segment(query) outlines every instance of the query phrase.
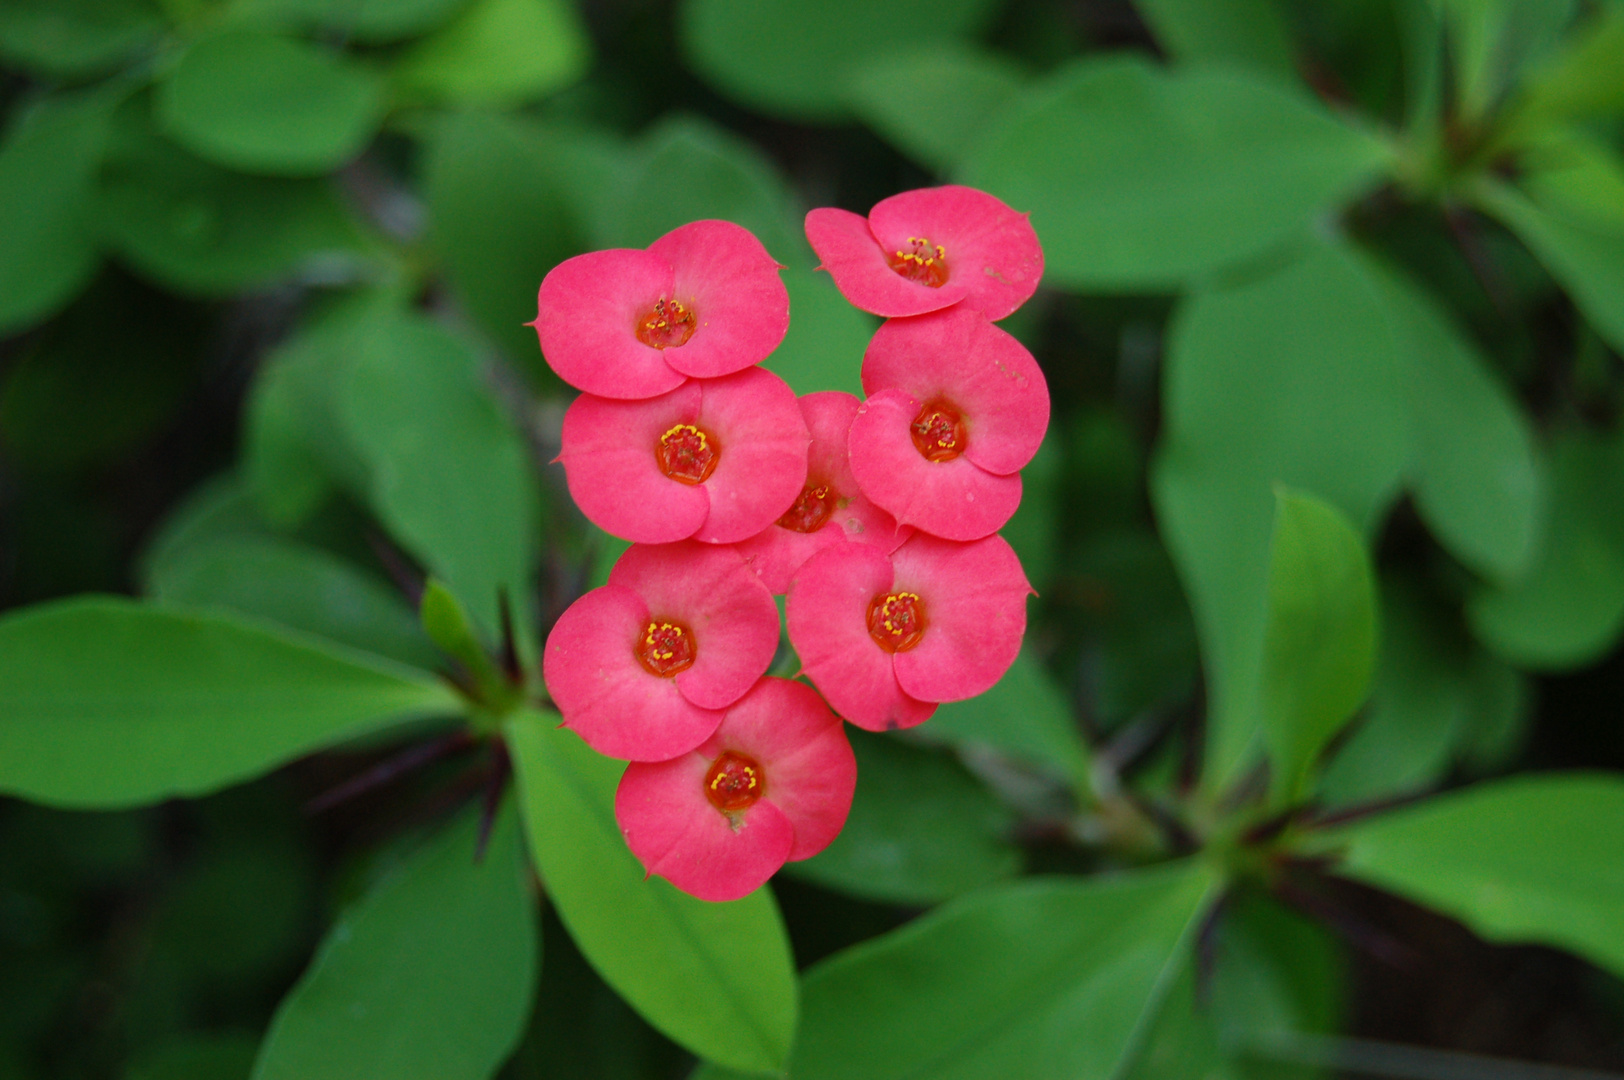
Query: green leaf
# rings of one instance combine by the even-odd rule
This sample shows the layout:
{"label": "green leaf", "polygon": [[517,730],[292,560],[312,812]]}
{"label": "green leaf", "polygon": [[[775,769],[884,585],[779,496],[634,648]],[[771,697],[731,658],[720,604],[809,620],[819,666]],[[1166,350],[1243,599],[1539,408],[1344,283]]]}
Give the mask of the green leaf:
{"label": "green leaf", "polygon": [[1557,122],[1624,113],[1624,82],[1617,74],[1624,66],[1624,7],[1613,4],[1599,6],[1587,23],[1568,38],[1562,50],[1528,75],[1521,87],[1521,92],[1502,124],[1516,134],[1533,134]]}
{"label": "green leaf", "polygon": [[6,239],[0,249],[0,338],[37,322],[65,306],[87,283],[99,264],[92,208],[93,183],[106,145],[112,104],[104,94],[47,99],[12,122],[0,147],[0,235]]}
{"label": "green leaf", "polygon": [[684,52],[693,69],[723,93],[756,110],[785,119],[826,122],[844,119],[849,73],[865,67],[868,59],[928,54],[957,40],[973,37],[990,24],[999,6],[996,0],[895,0],[879,5],[856,0],[824,0],[813,18],[797,0],[686,0],[679,12],[679,32]]}
{"label": "green leaf", "polygon": [[1207,869],[1196,862],[1087,879],[1037,879],[980,892],[953,902],[891,933],[847,950],[815,966],[805,977],[802,1025],[790,1074],[798,1080],[886,1080],[927,1077],[948,1080],[1004,1076],[1105,1080],[1120,1074],[1184,963],[1184,949],[1213,887]]}
{"label": "green leaf", "polygon": [[164,28],[160,14],[148,0],[9,0],[0,6],[0,57],[43,76],[73,79],[91,76],[118,66],[136,51],[154,41]]}
{"label": "green leaf", "polygon": [[1409,403],[1400,380],[1402,347],[1388,316],[1388,299],[1361,259],[1328,243],[1261,279],[1229,289],[1198,292],[1179,305],[1170,330],[1164,384],[1164,436],[1152,474],[1152,489],[1162,533],[1186,586],[1202,646],[1211,702],[1205,778],[1209,784],[1227,784],[1250,764],[1255,747],[1274,484],[1289,485],[1324,498],[1362,526],[1375,522],[1396,494],[1412,458]]}
{"label": "green leaf", "polygon": [[245,1080],[252,1068],[257,1047],[253,1037],[240,1034],[198,1034],[179,1037],[137,1054],[121,1080]]}
{"label": "green leaf", "polygon": [[1339,872],[1444,912],[1493,942],[1538,942],[1574,951],[1617,974],[1624,974],[1624,847],[1624,782],[1617,775],[1572,773],[1520,777],[1478,785],[1370,819],[1331,834],[1330,841],[1344,846]]}
{"label": "green leaf", "polygon": [[1051,588],[1059,566],[1060,517],[1059,492],[1064,463],[1057,439],[1047,439],[1021,471],[1023,488],[1020,505],[1001,533],[1015,551],[1030,582],[1041,593]]}
{"label": "green leaf", "polygon": [[286,539],[262,537],[218,540],[189,546],[154,564],[147,579],[150,592],[157,600],[170,604],[221,608],[253,616],[432,671],[441,660],[399,593],[350,562],[315,547]]}
{"label": "green leaf", "polygon": [[460,711],[456,696],[433,679],[403,666],[221,616],[170,610],[109,597],[68,600],[18,611],[0,619],[0,791],[52,805],[89,808],[133,806],[175,796],[196,796],[259,775],[295,757],[405,720]]}
{"label": "green leaf", "polygon": [[1136,0],[1135,6],[1166,53],[1183,63],[1216,62],[1244,66],[1290,81],[1296,80],[1296,65],[1287,25],[1274,0]]}
{"label": "green leaf", "polygon": [[550,94],[580,79],[591,62],[591,44],[571,0],[474,0],[450,22],[408,48],[395,65],[393,77],[404,94],[431,102],[496,107],[513,105]]}
{"label": "green leaf", "polygon": [[1090,755],[1066,696],[1037,659],[1027,649],[992,689],[971,699],[943,704],[933,716],[925,734],[960,744],[988,746],[1059,774],[1080,790],[1086,790]]}
{"label": "green leaf", "polygon": [[880,320],[854,307],[841,296],[829,275],[813,272],[801,266],[792,266],[780,272],[789,294],[792,317],[783,342],[762,364],[790,384],[798,395],[831,390],[863,396],[860,374],[862,358]]}
{"label": "green leaf", "polygon": [[821,853],[803,862],[786,864],[786,873],[856,896],[901,904],[930,905],[1018,873],[1021,863],[1020,852],[1008,842],[1014,816],[949,755],[909,746],[898,740],[847,729],[858,763],[858,789],[842,833]]}
{"label": "green leaf", "polygon": [[1222,1044],[1232,1052],[1242,1052],[1267,1040],[1289,1034],[1335,1032],[1341,1028],[1348,995],[1344,954],[1327,929],[1263,894],[1243,887],[1227,896],[1214,937],[1212,982],[1209,990],[1212,1018]]}
{"label": "green leaf", "polygon": [[1365,700],[1375,665],[1377,641],[1376,595],[1370,560],[1359,533],[1336,508],[1314,496],[1279,488],[1271,547],[1259,701],[1271,766],[1271,786],[1276,804],[1290,804],[1300,797],[1323,749]]}
{"label": "green leaf", "polygon": [[158,85],[154,111],[164,131],[198,156],[229,168],[278,175],[313,175],[328,172],[358,155],[376,134],[387,104],[382,79],[370,71],[312,43],[253,30],[230,30],[200,40],[185,52]]}
{"label": "green leaf", "polygon": [[945,173],[959,163],[1002,111],[1016,98],[1027,76],[1020,66],[1006,57],[957,43],[947,42],[920,55],[879,55],[853,70],[845,97],[852,113],[904,154],[933,172]]}
{"label": "green leaf", "polygon": [[1003,114],[998,129],[980,142],[963,169],[964,182],[991,192],[1032,216],[1032,224],[1043,239],[1048,283],[1078,290],[1167,289],[1261,256],[1306,233],[1317,218],[1351,199],[1374,182],[1387,162],[1387,152],[1376,139],[1348,125],[1302,92],[1244,69],[1206,67],[1166,71],[1139,57],[1115,56],[1077,61],[1038,86]]}
{"label": "green leaf", "polygon": [[1470,123],[1485,117],[1513,84],[1524,65],[1545,55],[1555,45],[1577,8],[1576,0],[1433,0],[1448,33],[1449,49],[1456,82],[1456,107]]}
{"label": "green leaf", "polygon": [[528,1021],[537,968],[537,914],[516,816],[511,804],[499,814],[483,857],[476,855],[480,815],[471,811],[415,852],[341,916],[324,941],[312,965],[277,1009],[256,1064],[252,1080],[488,1080],[512,1052]]}
{"label": "green leaf", "polygon": [[750,1073],[781,1070],[795,1032],[797,1005],[793,960],[779,913],[767,888],[730,903],[707,903],[681,893],[662,879],[648,877],[626,847],[613,813],[614,792],[623,766],[592,751],[574,734],[556,728],[557,715],[528,712],[509,722],[506,735],[517,775],[531,851],[551,899],[577,945],[605,981],[654,1026],[685,1047],[713,1061]]}
{"label": "green leaf", "polygon": [[385,43],[416,36],[440,25],[460,9],[468,5],[471,0],[345,0],[337,4],[332,0],[238,0],[230,9],[230,15],[254,23],[271,22],[299,29],[319,28],[368,44]]}

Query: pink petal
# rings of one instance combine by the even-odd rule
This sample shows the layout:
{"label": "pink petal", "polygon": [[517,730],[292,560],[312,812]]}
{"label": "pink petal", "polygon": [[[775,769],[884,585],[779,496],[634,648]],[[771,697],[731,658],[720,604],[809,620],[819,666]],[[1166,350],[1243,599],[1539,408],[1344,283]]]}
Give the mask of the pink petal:
{"label": "pink petal", "polygon": [[789,324],[788,292],[778,273],[780,267],[751,232],[731,222],[705,219],[679,227],[653,243],[648,251],[668,261],[674,270],[674,295],[694,312],[698,325],[685,345],[664,350],[664,359],[672,368],[694,377],[713,378],[742,370],[763,361],[782,341]]}
{"label": "pink petal", "polygon": [[615,401],[584,394],[573,403],[565,414],[559,460],[564,464],[570,494],[588,519],[613,535],[640,543],[666,543],[690,537],[702,526],[710,512],[710,499],[703,485],[685,485],[662,474],[655,452],[661,435],[676,423],[694,423],[700,411],[701,393],[698,382],[689,382],[661,396],[636,402]]}
{"label": "pink petal", "polygon": [[650,674],[637,660],[633,648],[645,630],[650,613],[640,596],[623,586],[611,584],[584,594],[559,617],[544,648],[543,671],[547,690],[569,726],[599,753],[630,760],[659,761],[685,754],[704,742],[722,721],[724,713],[696,707],[682,696],[674,680]]}
{"label": "pink petal", "polygon": [[554,267],[545,277],[538,292],[538,314],[534,324],[544,357],[555,372],[569,385],[598,396],[619,399],[642,399],[664,393],[678,386],[683,378],[656,349],[636,339],[636,325],[661,297],[670,297],[673,289],[673,266],[658,255],[639,249],[612,249],[575,256]]}
{"label": "pink petal", "polygon": [[876,546],[850,543],[832,546],[814,555],[802,566],[789,587],[786,605],[787,629],[807,677],[813,681],[836,712],[853,723],[870,730],[890,730],[914,726],[929,718],[936,707],[906,695],[893,672],[893,655],[883,650],[867,631],[867,615],[872,600],[892,589],[892,569],[889,557]]}
{"label": "pink petal", "polygon": [[851,212],[834,208],[817,208],[808,213],[805,224],[806,237],[843,295],[857,308],[887,317],[914,315],[940,309],[962,300],[970,288],[967,282],[951,280],[938,289],[907,279],[889,268],[887,253],[870,229],[868,220]]}
{"label": "pink petal", "polygon": [[1044,270],[1043,250],[1027,218],[993,196],[959,184],[902,192],[877,203],[867,218],[871,231],[884,250],[903,249],[911,237],[922,237],[944,248],[950,276],[941,291],[962,286],[966,305],[980,310],[993,320],[1000,320],[1021,306],[1035,291]]}
{"label": "pink petal", "polygon": [[712,807],[703,793],[703,782],[711,759],[689,753],[676,760],[654,764],[632,763],[622,776],[615,798],[615,815],[629,847],[650,874],[658,874],[682,890],[703,900],[719,902],[742,898],[761,886],[782,866],[795,844],[794,828],[785,813],[766,799],[731,817]]}
{"label": "pink petal", "polygon": [[675,676],[675,683],[687,701],[703,709],[724,709],[744,695],[769,668],[779,642],[779,614],[770,594],[735,549],[685,541],[661,545],[633,544],[616,563],[609,576],[609,584],[630,589],[646,604],[651,618],[677,621],[693,634],[695,650],[693,666]]}
{"label": "pink petal", "polygon": [[902,390],[882,390],[867,399],[853,423],[850,435],[851,468],[864,494],[901,523],[947,539],[969,541],[993,534],[1007,522],[1019,505],[1021,494],[1020,474],[1002,476],[989,473],[965,456],[942,462],[931,462],[919,453],[913,442],[909,428],[923,404]]}
{"label": "pink petal", "polygon": [[796,502],[805,480],[810,437],[792,390],[778,376],[758,367],[699,383],[703,394],[696,424],[714,436],[721,449],[714,471],[702,486],[707,490],[710,504],[709,515],[693,536],[699,540],[714,543],[733,543],[754,536],[776,520]]}
{"label": "pink petal", "polygon": [[916,648],[895,655],[895,674],[904,691],[922,700],[938,702],[962,700],[987,691],[997,682],[1018,655],[1026,624],[1025,598],[1033,592],[1012,549],[1001,537],[992,536],[970,543],[957,543],[919,534],[892,554],[896,588],[916,592],[925,602],[926,631]]}
{"label": "pink petal", "polygon": [[1003,476],[1018,471],[1030,461],[1044,438],[1051,410],[1047,383],[1034,357],[1011,335],[990,323],[985,315],[962,304],[946,310],[907,319],[887,320],[873,337],[864,357],[862,379],[867,394],[887,389],[901,389],[919,402],[947,401],[959,409],[967,425],[968,443],[964,456],[988,472]]}

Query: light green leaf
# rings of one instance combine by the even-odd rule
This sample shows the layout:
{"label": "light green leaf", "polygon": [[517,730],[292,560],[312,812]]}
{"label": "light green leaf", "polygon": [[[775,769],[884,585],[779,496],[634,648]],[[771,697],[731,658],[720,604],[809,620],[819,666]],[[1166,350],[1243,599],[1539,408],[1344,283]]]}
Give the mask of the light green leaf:
{"label": "light green leaf", "polygon": [[1523,82],[1518,100],[1512,105],[1502,125],[1517,134],[1534,134],[1556,122],[1624,112],[1624,82],[1617,73],[1624,68],[1624,5],[1599,5],[1587,23],[1568,38],[1561,50],[1532,72]]}
{"label": "light green leaf", "polygon": [[530,848],[551,899],[580,950],[609,985],[655,1027],[698,1055],[750,1073],[782,1070],[795,1032],[797,1007],[793,960],[779,913],[767,888],[730,903],[709,903],[690,897],[658,878],[649,878],[626,847],[613,813],[614,792],[623,766],[592,751],[574,734],[556,728],[556,714],[525,713],[510,721],[506,732],[517,775]]}
{"label": "light green leaf", "polygon": [[1388,317],[1387,297],[1360,259],[1334,245],[1319,245],[1269,276],[1229,289],[1198,292],[1177,309],[1170,332],[1164,385],[1164,440],[1152,473],[1152,490],[1163,536],[1186,585],[1202,646],[1211,704],[1205,778],[1209,784],[1226,784],[1250,765],[1255,747],[1274,484],[1285,484],[1323,497],[1363,527],[1375,522],[1396,494],[1412,458],[1409,403],[1400,379],[1402,348]]}
{"label": "light green leaf", "polygon": [[798,395],[831,390],[863,396],[860,374],[863,355],[881,320],[856,308],[842,297],[829,276],[796,265],[780,272],[789,294],[792,317],[783,342],[762,364],[789,383]]}
{"label": "light green leaf", "polygon": [[1361,537],[1338,509],[1315,497],[1279,488],[1271,547],[1259,701],[1271,766],[1271,787],[1276,804],[1290,804],[1300,797],[1323,749],[1366,698],[1375,664],[1377,640],[1377,613],[1373,571]]}
{"label": "light green leaf", "polygon": [[155,40],[164,28],[159,11],[147,0],[9,0],[0,6],[0,56],[31,71],[50,77],[75,79],[90,76],[117,66],[139,49]]}
{"label": "light green leaf", "polygon": [[469,0],[317,0],[237,0],[229,10],[230,16],[257,23],[270,22],[300,29],[322,28],[364,43],[384,43],[416,36],[441,24],[457,11],[469,4]]}
{"label": "light green leaf", "polygon": [[872,57],[853,71],[845,97],[852,113],[899,150],[930,171],[945,173],[958,164],[1006,106],[1016,97],[1027,77],[1020,66],[1006,57],[958,43],[945,42],[927,52],[914,55],[886,54]]}
{"label": "light green leaf", "polygon": [[1456,85],[1456,106],[1469,123],[1483,118],[1515,82],[1522,67],[1551,51],[1577,8],[1576,0],[1431,0],[1439,11],[1448,35],[1449,48]]}
{"label": "light green leaf", "polygon": [[157,86],[154,109],[163,130],[192,152],[217,164],[245,171],[281,175],[313,175],[328,172],[358,155],[376,133],[387,105],[383,82],[373,72],[320,47],[291,38],[250,30],[230,30],[200,40],[185,52]]}
{"label": "light green leaf", "polygon": [[856,896],[901,904],[932,904],[1018,873],[1021,863],[1020,852],[1008,840],[1014,816],[949,755],[909,746],[897,740],[847,729],[858,763],[858,789],[845,827],[827,849],[807,861],[787,864],[786,873]]}
{"label": "light green leaf", "polygon": [[1062,287],[1093,290],[1168,289],[1263,255],[1305,234],[1316,219],[1351,199],[1377,179],[1388,159],[1380,142],[1343,122],[1304,93],[1244,69],[1208,67],[1166,71],[1137,56],[1113,56],[1077,61],[1034,88],[1003,114],[997,130],[980,142],[962,170],[965,183],[988,190],[1019,210],[1028,211],[1045,248],[1047,281]]}
{"label": "light green leaf", "polygon": [[512,105],[548,95],[580,79],[591,62],[591,43],[571,0],[475,0],[450,22],[408,48],[394,68],[394,78],[404,93],[432,102],[497,107]]}
{"label": "light green leaf", "polygon": [[1444,912],[1493,942],[1538,942],[1572,950],[1615,973],[1624,974],[1624,823],[1624,782],[1617,775],[1572,773],[1520,777],[1482,784],[1362,821],[1327,838],[1345,847],[1339,872]]}
{"label": "light green leaf", "polygon": [[930,55],[939,47],[972,37],[989,25],[999,6],[996,0],[894,0],[880,5],[857,0],[824,0],[813,17],[797,0],[686,0],[678,14],[681,43],[691,67],[723,93],[756,110],[787,119],[827,123],[844,118],[848,77],[872,58]]}
{"label": "light green leaf", "polygon": [[1274,0],[1136,0],[1135,6],[1165,52],[1182,63],[1217,62],[1247,67],[1290,81],[1296,80],[1296,65],[1287,25]]}
{"label": "light green leaf", "polygon": [[22,610],[0,619],[0,791],[63,807],[121,807],[202,794],[261,774],[293,758],[392,724],[460,710],[455,694],[424,673],[309,639],[214,615],[169,610],[108,597],[74,599]]}
{"label": "light green leaf", "polygon": [[1185,863],[1153,870],[1085,879],[1037,879],[985,891],[952,902],[892,933],[844,951],[812,968],[805,980],[803,1021],[790,1074],[798,1080],[969,1080],[1000,1075],[1045,1080],[1106,1080],[1121,1073],[1184,964],[1184,948],[1213,887],[1205,866]]}
{"label": "light green leaf", "polygon": [[415,852],[338,919],[310,967],[278,1008],[257,1060],[252,1080],[488,1080],[511,1053],[528,1021],[537,968],[537,913],[515,811],[511,804],[499,814],[482,858],[476,856],[480,815],[470,811]]}
{"label": "light green leaf", "polygon": [[964,701],[947,703],[938,708],[923,734],[957,743],[989,746],[1055,772],[1081,790],[1086,788],[1090,755],[1064,692],[1031,653],[1024,650],[997,684],[986,693]]}

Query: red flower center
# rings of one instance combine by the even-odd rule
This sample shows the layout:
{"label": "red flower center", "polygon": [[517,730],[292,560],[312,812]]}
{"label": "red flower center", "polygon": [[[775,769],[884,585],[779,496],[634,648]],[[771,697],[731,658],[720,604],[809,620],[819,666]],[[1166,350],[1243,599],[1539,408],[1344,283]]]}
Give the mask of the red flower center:
{"label": "red flower center", "polygon": [[763,796],[765,789],[765,775],[759,763],[749,756],[733,751],[725,751],[712,762],[704,778],[705,795],[712,805],[724,813],[734,813],[749,808]]}
{"label": "red flower center", "polygon": [[948,268],[945,259],[945,249],[940,245],[934,245],[925,237],[908,237],[908,250],[895,250],[887,260],[891,269],[906,279],[935,288],[939,288],[948,281]]}
{"label": "red flower center", "polygon": [[823,527],[831,516],[837,496],[828,484],[813,485],[808,483],[795,503],[778,521],[779,526],[798,533],[814,533]]}
{"label": "red flower center", "polygon": [[681,346],[688,341],[695,329],[695,319],[692,311],[679,301],[662,297],[656,303],[653,308],[639,320],[635,333],[639,341],[657,349]]}
{"label": "red flower center", "polygon": [[707,433],[696,426],[679,423],[668,429],[661,437],[655,449],[656,457],[664,475],[681,483],[694,485],[704,482],[713,472],[719,458],[719,447]]}
{"label": "red flower center", "polygon": [[664,620],[650,621],[635,650],[638,660],[647,671],[658,676],[670,678],[691,667],[695,660],[696,650],[693,635],[680,624]]}
{"label": "red flower center", "polygon": [[866,621],[870,635],[885,651],[892,653],[905,652],[917,646],[923,638],[927,626],[924,603],[918,594],[910,592],[898,592],[876,596],[871,603]]}
{"label": "red flower center", "polygon": [[941,401],[934,401],[923,406],[912,422],[910,430],[914,444],[923,457],[933,462],[944,462],[959,457],[967,447],[967,434],[961,413],[951,405]]}

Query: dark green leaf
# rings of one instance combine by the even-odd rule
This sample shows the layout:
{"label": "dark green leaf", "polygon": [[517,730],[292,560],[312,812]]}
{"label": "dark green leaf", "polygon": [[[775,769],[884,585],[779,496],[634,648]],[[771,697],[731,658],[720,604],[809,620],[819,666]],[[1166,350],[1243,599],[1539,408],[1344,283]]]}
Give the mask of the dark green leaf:
{"label": "dark green leaf", "polygon": [[1559,121],[1624,112],[1624,81],[1617,76],[1624,64],[1624,7],[1613,4],[1599,6],[1584,27],[1571,35],[1562,51],[1524,80],[1520,95],[1504,125],[1520,133],[1535,133]]}
{"label": "dark green leaf", "polygon": [[472,0],[303,0],[238,0],[230,9],[232,15],[256,22],[268,21],[298,28],[318,27],[367,43],[383,43],[416,36],[441,24]]}
{"label": "dark green leaf", "polygon": [[1274,0],[1136,0],[1135,7],[1148,24],[1164,51],[1182,63],[1217,62],[1249,67],[1288,80],[1295,80],[1296,65],[1287,25]]}
{"label": "dark green leaf", "polygon": [[52,805],[113,808],[201,794],[259,775],[295,757],[404,720],[459,711],[457,696],[425,674],[378,659],[224,617],[158,608],[110,597],[68,600],[12,613],[0,620],[0,790]]}
{"label": "dark green leaf", "polygon": [[247,1080],[253,1066],[257,1044],[253,1037],[240,1034],[184,1036],[165,1043],[158,1048],[140,1053],[123,1075],[123,1080]]}
{"label": "dark green leaf", "polygon": [[355,157],[371,139],[382,120],[386,105],[383,81],[372,72],[319,47],[290,38],[251,30],[230,30],[201,40],[186,51],[159,84],[155,102],[156,115],[166,132],[197,155],[229,168],[278,175],[313,175],[327,172]]}
{"label": "dark green leaf", "polygon": [[582,77],[591,61],[591,43],[570,0],[473,0],[453,20],[411,46],[398,60],[393,75],[403,92],[433,102],[486,106],[512,105],[553,93]]}
{"label": "dark green leaf", "polygon": [[9,0],[0,6],[0,56],[45,77],[82,78],[113,68],[155,39],[163,30],[163,20],[149,0]]}
{"label": "dark green leaf", "polygon": [[1025,651],[990,691],[969,700],[941,705],[924,731],[930,736],[958,743],[986,745],[1056,773],[1082,790],[1087,784],[1090,757],[1066,696],[1038,660]]}
{"label": "dark green leaf", "polygon": [[880,320],[856,308],[842,297],[827,274],[813,272],[799,265],[780,271],[790,297],[791,321],[784,340],[762,364],[789,383],[798,395],[832,390],[863,396],[860,374],[863,354]]}
{"label": "dark green leaf", "polygon": [[536,977],[537,919],[516,813],[511,805],[499,814],[483,857],[477,855],[480,814],[470,812],[414,853],[339,919],[310,967],[277,1010],[256,1064],[253,1080],[488,1080],[512,1051],[527,1021]]}
{"label": "dark green leaf", "polygon": [[1055,440],[1049,439],[1042,444],[1034,457],[1021,471],[1023,488],[1021,503],[1001,533],[1018,555],[1029,581],[1041,594],[1050,588],[1058,568],[1060,525],[1059,489],[1062,478],[1062,453]]}
{"label": "dark green leaf", "polygon": [[712,904],[690,897],[658,878],[648,878],[625,844],[613,814],[613,794],[624,765],[594,753],[572,733],[557,729],[555,714],[525,713],[508,723],[507,738],[517,774],[530,847],[550,897],[579,948],[605,980],[656,1028],[703,1057],[752,1073],[782,1070],[795,1032],[797,995],[792,955],[771,891],[762,889],[739,901]]}
{"label": "dark green leaf", "polygon": [[1544,55],[1553,47],[1577,8],[1576,0],[1436,0],[1447,36],[1456,85],[1456,107],[1469,123],[1483,118],[1515,82],[1517,74],[1527,63]]}
{"label": "dark green leaf", "polygon": [[1028,212],[1045,248],[1047,281],[1063,287],[1100,290],[1166,289],[1261,256],[1306,233],[1314,219],[1356,195],[1379,175],[1388,156],[1381,143],[1331,114],[1306,94],[1244,69],[1205,67],[1167,72],[1139,57],[1118,56],[1075,62],[1035,88],[1004,113],[996,131],[980,142],[963,170],[965,180]]}
{"label": "dark green leaf", "polygon": [[882,137],[928,170],[944,174],[958,164],[1001,112],[1016,97],[1026,79],[1024,70],[1006,57],[955,43],[947,43],[914,56],[889,54],[872,57],[861,67],[853,70],[846,98],[852,112]]}

